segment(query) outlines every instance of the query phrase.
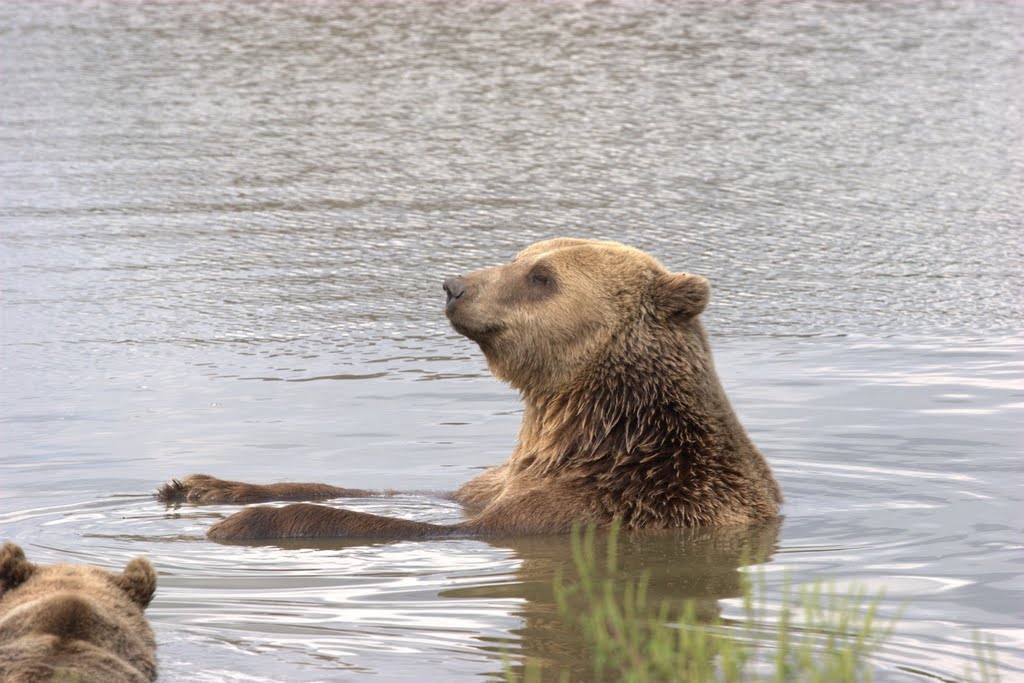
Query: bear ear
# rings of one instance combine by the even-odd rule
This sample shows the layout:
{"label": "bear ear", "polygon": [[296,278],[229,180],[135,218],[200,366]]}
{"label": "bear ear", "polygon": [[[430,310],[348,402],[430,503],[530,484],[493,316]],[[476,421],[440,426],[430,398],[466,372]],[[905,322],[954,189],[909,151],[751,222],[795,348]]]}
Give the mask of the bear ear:
{"label": "bear ear", "polygon": [[0,596],[26,582],[36,570],[36,566],[27,560],[22,548],[15,543],[6,542],[0,550]]}
{"label": "bear ear", "polygon": [[153,598],[156,588],[157,575],[149,561],[142,557],[138,557],[131,560],[120,575],[115,577],[115,583],[142,609],[146,608]]}
{"label": "bear ear", "polygon": [[686,317],[692,317],[701,313],[709,302],[710,294],[710,285],[707,279],[699,275],[684,273],[667,273],[659,277],[658,286],[658,301],[660,308],[670,316],[680,315]]}

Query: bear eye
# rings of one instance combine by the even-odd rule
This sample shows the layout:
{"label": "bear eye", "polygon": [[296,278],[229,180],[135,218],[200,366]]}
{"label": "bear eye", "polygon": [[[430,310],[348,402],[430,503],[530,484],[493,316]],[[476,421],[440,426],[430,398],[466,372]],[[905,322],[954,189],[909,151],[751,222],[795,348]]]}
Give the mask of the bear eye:
{"label": "bear eye", "polygon": [[550,277],[544,273],[538,272],[532,272],[529,277],[530,284],[538,286],[547,286],[550,282]]}

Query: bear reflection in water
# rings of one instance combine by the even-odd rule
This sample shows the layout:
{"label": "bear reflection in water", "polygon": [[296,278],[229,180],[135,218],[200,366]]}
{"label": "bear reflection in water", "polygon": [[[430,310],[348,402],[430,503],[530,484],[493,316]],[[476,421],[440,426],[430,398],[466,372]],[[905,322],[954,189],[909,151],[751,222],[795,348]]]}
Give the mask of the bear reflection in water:
{"label": "bear reflection in water", "polygon": [[[555,238],[527,247],[510,263],[445,280],[446,313],[454,329],[479,345],[494,376],[519,390],[525,407],[517,444],[508,461],[471,479],[450,496],[465,507],[469,519],[458,524],[440,525],[369,514],[315,504],[247,508],[215,524],[207,534],[213,539],[512,537],[567,533],[577,522],[606,527],[618,521],[626,531],[766,523],[776,517],[783,497],[766,461],[740,425],[714,369],[708,337],[699,318],[711,295],[708,280],[698,275],[668,271],[651,255],[615,242]],[[247,502],[378,496],[387,493],[303,483],[258,485],[193,475],[164,486],[157,495],[166,502]]]}
{"label": "bear reflection in water", "polygon": [[[542,535],[481,539],[498,550],[510,552],[517,565],[512,575],[481,575],[478,585],[465,585],[466,576],[460,571],[456,577],[461,586],[438,591],[437,614],[443,614],[447,608],[462,616],[473,611],[473,601],[516,601],[511,611],[522,623],[507,636],[480,634],[476,646],[494,663],[497,677],[506,659],[516,671],[526,659],[538,662],[545,668],[541,680],[565,680],[559,677],[566,673],[571,681],[595,681],[594,662],[581,626],[573,621],[587,606],[572,600],[573,617],[561,615],[554,596],[554,579],[560,573],[563,585],[571,588],[578,582],[569,535]],[[593,550],[596,579],[613,578],[618,588],[647,576],[647,603],[656,611],[664,604],[671,606],[665,615],[670,621],[679,615],[686,602],[692,600],[698,622],[706,623],[721,616],[720,600],[744,595],[741,568],[768,562],[777,548],[782,518],[747,525],[683,528],[654,532],[622,531],[616,537],[615,572],[605,571],[608,535],[600,531],[595,536]],[[373,539],[301,538],[272,540],[271,545],[289,550],[312,549],[328,552],[387,542]]]}
{"label": "bear reflection in water", "polygon": [[[683,528],[654,533],[622,532],[617,536],[614,572],[604,572],[607,538],[597,534],[594,551],[598,580],[606,576],[615,580],[615,585],[621,590],[625,582],[636,582],[647,576],[647,603],[655,614],[664,603],[670,606],[665,615],[670,622],[679,616],[687,600],[693,602],[697,619],[705,623],[720,617],[719,600],[743,596],[743,579],[739,569],[747,565],[767,562],[776,549],[782,519],[778,517],[764,522],[740,526]],[[519,615],[523,620],[521,629],[515,632],[518,642],[496,642],[482,647],[499,659],[507,652],[542,663],[547,673],[542,680],[562,680],[555,674],[568,672],[572,681],[594,680],[594,662],[580,627],[560,614],[553,595],[554,576],[561,569],[563,585],[573,586],[577,578],[567,536],[538,536],[528,538],[503,540],[494,544],[512,548],[521,562],[514,584],[459,588],[441,593],[446,598],[478,598],[503,596],[522,599]],[[587,605],[573,602],[573,615],[580,615]]]}

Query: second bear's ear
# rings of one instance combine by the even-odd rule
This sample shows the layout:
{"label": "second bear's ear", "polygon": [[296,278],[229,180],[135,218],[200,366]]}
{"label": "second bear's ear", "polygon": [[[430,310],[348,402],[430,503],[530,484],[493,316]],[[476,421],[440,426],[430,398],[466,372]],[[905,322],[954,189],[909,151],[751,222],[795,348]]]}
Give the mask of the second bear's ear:
{"label": "second bear's ear", "polygon": [[7,541],[0,550],[0,595],[17,587],[29,579],[36,569],[35,565],[27,560],[21,547],[13,543]]}
{"label": "second bear's ear", "polygon": [[155,593],[157,580],[156,573],[149,561],[141,557],[137,557],[129,562],[122,573],[115,578],[115,583],[126,592],[133,602],[143,609],[149,605]]}
{"label": "second bear's ear", "polygon": [[679,315],[687,317],[692,317],[701,313],[709,302],[710,294],[710,285],[707,279],[701,276],[687,273],[666,273],[660,277],[658,284],[658,297],[660,308],[670,316]]}

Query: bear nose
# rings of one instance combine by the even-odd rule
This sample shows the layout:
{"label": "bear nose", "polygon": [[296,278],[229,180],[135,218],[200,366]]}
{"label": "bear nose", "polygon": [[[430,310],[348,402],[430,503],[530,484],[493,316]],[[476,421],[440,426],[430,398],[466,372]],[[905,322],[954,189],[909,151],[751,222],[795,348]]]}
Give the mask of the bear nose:
{"label": "bear nose", "polygon": [[465,284],[459,277],[449,277],[443,281],[443,288],[447,295],[447,299],[446,303],[449,304],[454,300],[461,298],[465,292]]}

